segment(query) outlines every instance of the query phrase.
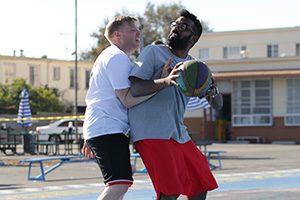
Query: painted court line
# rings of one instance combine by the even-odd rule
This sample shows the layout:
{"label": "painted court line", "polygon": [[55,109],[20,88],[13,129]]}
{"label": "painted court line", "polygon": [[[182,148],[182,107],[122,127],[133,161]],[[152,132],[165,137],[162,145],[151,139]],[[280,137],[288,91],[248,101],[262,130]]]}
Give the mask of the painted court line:
{"label": "painted court line", "polygon": [[282,174],[289,173],[299,173],[300,171],[300,169],[290,169],[288,170],[281,170],[269,171],[253,172],[238,173],[224,174],[219,174],[213,175],[217,178],[226,177],[243,176],[255,176],[259,175],[274,174],[279,174],[284,173]]}

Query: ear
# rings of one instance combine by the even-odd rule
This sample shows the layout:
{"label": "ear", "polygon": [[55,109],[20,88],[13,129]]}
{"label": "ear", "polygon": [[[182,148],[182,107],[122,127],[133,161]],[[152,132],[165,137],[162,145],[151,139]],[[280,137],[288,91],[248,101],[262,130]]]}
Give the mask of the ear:
{"label": "ear", "polygon": [[121,37],[121,32],[117,31],[114,32],[114,37],[118,39],[122,38]]}
{"label": "ear", "polygon": [[195,35],[193,35],[192,40],[192,41],[194,44],[197,40],[199,36]]}

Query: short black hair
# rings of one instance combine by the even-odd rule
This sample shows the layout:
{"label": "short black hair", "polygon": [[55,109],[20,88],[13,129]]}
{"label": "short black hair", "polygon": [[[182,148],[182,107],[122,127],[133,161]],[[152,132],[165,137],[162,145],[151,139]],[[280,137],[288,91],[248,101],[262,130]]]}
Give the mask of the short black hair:
{"label": "short black hair", "polygon": [[195,32],[198,36],[198,38],[196,42],[195,43],[197,42],[202,34],[203,29],[201,24],[200,22],[195,15],[191,13],[187,10],[186,9],[182,9],[180,12],[180,16],[182,16],[190,19],[194,22],[195,28],[194,27]]}

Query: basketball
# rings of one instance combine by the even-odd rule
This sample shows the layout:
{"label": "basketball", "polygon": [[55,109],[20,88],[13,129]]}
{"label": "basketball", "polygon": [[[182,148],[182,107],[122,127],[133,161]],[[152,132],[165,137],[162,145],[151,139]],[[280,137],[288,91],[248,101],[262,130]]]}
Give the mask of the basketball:
{"label": "basketball", "polygon": [[182,69],[178,72],[180,76],[174,80],[178,83],[178,88],[180,92],[187,96],[191,96],[194,97],[205,94],[205,92],[209,89],[210,85],[212,82],[211,77],[212,79],[212,75],[210,70],[207,65],[203,62],[194,60],[188,60],[183,63],[179,68]]}

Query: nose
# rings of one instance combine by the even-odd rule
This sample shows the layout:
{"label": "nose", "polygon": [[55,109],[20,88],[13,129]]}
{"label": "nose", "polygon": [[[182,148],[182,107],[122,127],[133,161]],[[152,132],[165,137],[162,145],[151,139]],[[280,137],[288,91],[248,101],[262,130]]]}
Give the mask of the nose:
{"label": "nose", "polygon": [[178,29],[178,25],[174,26],[171,30],[171,32],[179,33],[181,31]]}

